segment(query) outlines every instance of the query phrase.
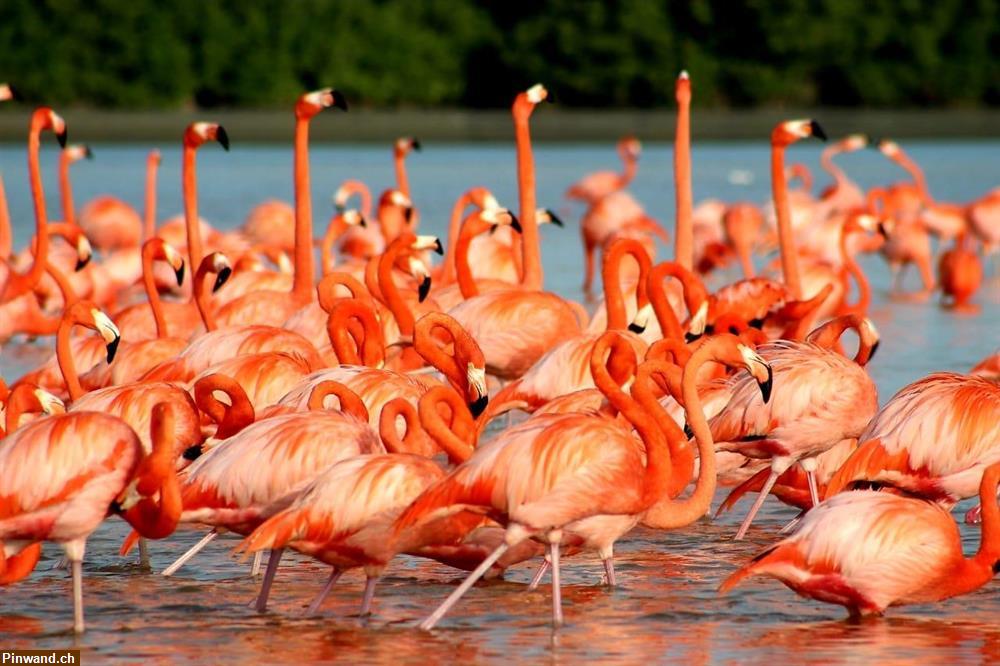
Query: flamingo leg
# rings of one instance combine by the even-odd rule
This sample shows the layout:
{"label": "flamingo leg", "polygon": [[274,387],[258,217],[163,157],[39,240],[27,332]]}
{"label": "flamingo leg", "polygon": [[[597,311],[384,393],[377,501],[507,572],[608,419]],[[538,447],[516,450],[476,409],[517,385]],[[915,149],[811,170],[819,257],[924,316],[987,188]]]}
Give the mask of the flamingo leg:
{"label": "flamingo leg", "polygon": [[609,557],[603,560],[605,570],[606,584],[610,587],[616,587],[616,576],[613,559]]}
{"label": "flamingo leg", "polygon": [[549,558],[546,556],[533,577],[528,587],[529,591],[537,589],[544,575],[548,570],[550,565]]}
{"label": "flamingo leg", "polygon": [[150,554],[148,542],[144,537],[140,537],[138,542],[139,550],[139,564],[142,569],[147,570],[151,570]]}
{"label": "flamingo leg", "polygon": [[553,626],[556,627],[563,625],[563,616],[561,598],[561,594],[559,556],[559,543],[557,541],[550,544],[550,551],[552,571],[552,616]]}
{"label": "flamingo leg", "polygon": [[457,602],[510,547],[507,543],[503,542],[458,586],[432,614],[419,625],[422,630],[430,631]]}
{"label": "flamingo leg", "polygon": [[373,599],[378,578],[379,577],[371,576],[366,578],[366,583],[363,595],[363,599],[360,616],[365,617],[371,614],[371,606]]}
{"label": "flamingo leg", "polygon": [[172,575],[188,561],[192,558],[218,535],[218,531],[214,529],[207,533],[204,537],[164,570],[161,575],[166,577]]}
{"label": "flamingo leg", "polygon": [[815,458],[807,458],[800,461],[801,467],[806,471],[812,506],[815,506],[820,503],[818,488],[815,472],[817,465]]}
{"label": "flamingo leg", "polygon": [[778,470],[772,465],[772,470],[760,492],[757,498],[736,534],[735,540],[742,540],[746,533],[754,517],[761,507],[763,503],[779,476],[784,470]]}
{"label": "flamingo leg", "polygon": [[85,630],[83,606],[82,585],[82,561],[75,559],[71,561],[74,614],[74,632],[81,635]]}
{"label": "flamingo leg", "polygon": [[324,587],[309,606],[305,612],[306,615],[311,615],[317,612],[319,608],[329,593],[332,588],[343,572],[337,568],[333,568],[329,577]]}
{"label": "flamingo leg", "polygon": [[261,567],[262,559],[262,551],[257,551],[254,555],[250,573],[251,577],[255,577],[259,575]]}
{"label": "flamingo leg", "polygon": [[271,549],[261,588],[255,603],[256,610],[259,612],[265,612],[270,590],[279,563],[283,553],[283,548]]}

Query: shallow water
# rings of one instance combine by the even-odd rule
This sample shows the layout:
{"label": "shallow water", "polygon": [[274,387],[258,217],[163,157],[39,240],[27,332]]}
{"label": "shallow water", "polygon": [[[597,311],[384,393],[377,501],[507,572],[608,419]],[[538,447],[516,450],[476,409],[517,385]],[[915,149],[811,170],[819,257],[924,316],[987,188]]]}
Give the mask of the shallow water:
{"label": "shallow water", "polygon": [[[326,580],[327,570],[305,558],[287,555],[279,572],[269,612],[261,616],[247,607],[258,583],[230,555],[235,539],[220,538],[170,580],[142,572],[116,553],[126,530],[121,520],[108,521],[89,542],[85,570],[88,633],[79,640],[67,632],[72,616],[68,574],[54,568],[60,551],[48,545],[37,571],[27,580],[0,591],[0,648],[83,647],[85,664],[101,659],[134,662],[324,661],[417,662],[435,660],[501,662],[510,660],[569,662],[583,658],[612,662],[665,661],[689,663],[742,662],[909,663],[916,659],[982,661],[1000,658],[1000,627],[992,621],[1000,609],[995,585],[950,602],[892,610],[887,618],[850,623],[841,609],[800,599],[776,583],[750,582],[724,598],[714,592],[722,578],[772,540],[795,512],[769,501],[744,544],[730,540],[747,505],[721,518],[669,534],[639,530],[622,539],[615,554],[620,585],[613,591],[599,585],[603,567],[589,554],[564,560],[563,592],[567,625],[554,633],[550,628],[549,590],[525,591],[535,565],[524,564],[508,572],[506,581],[477,586],[432,635],[413,629],[463,575],[437,564],[399,557],[378,587],[373,618],[357,618],[364,577],[359,573],[344,575],[317,617],[301,617],[301,611]],[[955,316],[931,304],[890,303],[885,295],[889,275],[878,256],[863,261],[875,287],[872,314],[884,340],[870,368],[884,402],[900,387],[934,370],[965,370],[999,345],[1000,290],[995,279],[980,292],[981,316]],[[453,200],[468,186],[486,183],[506,205],[517,207],[511,146],[429,146],[409,159],[411,185],[425,232],[442,233]],[[237,226],[254,204],[269,196],[291,199],[291,152],[273,147],[242,146],[235,136],[232,154],[209,145],[199,153],[200,207],[203,217],[222,228]],[[1000,168],[1000,143],[926,143],[906,147],[925,168],[934,195],[943,201],[967,201],[995,186]],[[764,144],[711,144],[694,148],[695,198],[764,200],[768,189],[768,156]],[[314,203],[318,224],[330,211],[329,195],[346,177],[359,177],[380,190],[392,177],[389,148],[337,145],[312,148]],[[74,191],[78,204],[105,191],[140,204],[145,147],[96,145],[96,160],[73,167]],[[611,146],[536,146],[540,204],[561,209],[564,188],[586,171],[618,166]],[[575,222],[580,209],[569,208],[566,229],[543,229],[547,288],[580,299],[581,251]],[[633,192],[660,220],[672,220],[671,153],[665,145],[647,145]],[[0,146],[0,160],[20,246],[32,220],[22,146]],[[869,151],[840,158],[849,173],[866,186],[902,179],[905,175],[875,152]],[[160,184],[161,219],[180,211],[179,150],[165,148]],[[201,532],[186,530],[152,546],[154,571],[160,571],[199,537]],[[43,351],[13,344],[0,353],[0,373],[10,380],[32,365]],[[817,171],[818,187],[826,184],[816,165],[818,146],[792,148],[789,160],[803,160]],[[978,529],[961,526],[967,553],[978,545]],[[58,217],[53,176],[49,178],[50,217]],[[47,172],[55,168],[55,151],[48,146],[42,160]]]}

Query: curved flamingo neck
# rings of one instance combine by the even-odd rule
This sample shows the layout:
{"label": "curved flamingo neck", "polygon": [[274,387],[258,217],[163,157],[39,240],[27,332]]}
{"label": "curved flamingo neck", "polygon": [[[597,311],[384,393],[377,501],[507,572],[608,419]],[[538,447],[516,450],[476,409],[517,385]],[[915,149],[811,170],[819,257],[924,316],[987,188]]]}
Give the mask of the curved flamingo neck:
{"label": "curved flamingo neck", "polygon": [[[364,365],[371,367],[383,367],[385,359],[385,348],[383,334],[373,309],[360,300],[354,299],[346,299],[335,304],[331,311],[327,325],[327,329],[333,350],[340,364]],[[353,338],[350,320],[355,320],[360,323],[363,333],[361,340]]]}
{"label": "curved flamingo neck", "polygon": [[196,306],[206,330],[207,331],[213,331],[217,329],[212,306],[209,300],[209,296],[205,292],[206,277],[214,271],[211,263],[210,258],[206,258],[199,265],[192,286],[192,300]]}
{"label": "curved flamingo neck", "polygon": [[404,336],[413,336],[415,320],[412,310],[406,301],[400,294],[399,289],[393,278],[393,269],[397,259],[403,254],[410,251],[409,246],[413,240],[413,236],[405,233],[392,243],[382,255],[378,263],[378,282],[383,299],[396,321],[400,332]]}
{"label": "curved flamingo neck", "polygon": [[[475,423],[466,406],[455,392],[443,387],[433,387],[421,398],[418,408],[422,425],[425,431],[447,455],[451,464],[458,465],[470,458],[474,451],[475,433]],[[450,416],[450,422],[446,423],[441,414],[441,407],[448,409]]]}
{"label": "curved flamingo neck", "polygon": [[642,488],[641,512],[648,509],[660,496],[671,478],[672,465],[669,451],[663,432],[653,418],[633,397],[626,394],[610,375],[604,361],[605,354],[616,349],[621,353],[626,353],[626,348],[631,352],[631,347],[625,338],[618,333],[608,332],[601,336],[595,344],[590,359],[590,367],[595,385],[618,412],[633,425],[646,447],[647,459]]}
{"label": "curved flamingo neck", "polygon": [[682,430],[666,411],[658,400],[652,389],[653,375],[658,374],[666,379],[667,384],[674,388],[679,384],[680,369],[677,365],[664,361],[645,361],[639,368],[631,391],[635,400],[645,411],[653,416],[668,444],[672,469],[670,481],[665,488],[664,498],[676,497],[689,483],[694,469],[694,452]]}
{"label": "curved flamingo neck", "polygon": [[[416,324],[413,341],[413,348],[427,363],[441,372],[459,393],[468,393],[469,385],[466,369],[470,364],[479,369],[485,369],[485,360],[482,352],[478,345],[468,332],[454,319],[445,313],[431,312],[422,317]],[[435,340],[435,333],[440,330],[449,338],[453,346],[453,355],[447,353]]]}
{"label": "curved flamingo neck", "polygon": [[339,400],[339,411],[354,417],[360,421],[365,422],[369,421],[369,414],[366,406],[359,396],[352,390],[342,383],[330,380],[324,380],[316,385],[311,391],[308,401],[307,406],[310,411],[319,411],[326,410],[325,402],[327,397],[334,396]]}
{"label": "curved flamingo neck", "polygon": [[782,269],[784,280],[794,300],[802,300],[802,293],[796,248],[791,224],[786,175],[785,170],[785,146],[778,142],[772,140],[771,163],[772,192],[777,220]]}
{"label": "curved flamingo neck", "polygon": [[622,150],[620,156],[623,163],[623,171],[619,178],[619,184],[621,189],[627,187],[634,179],[637,173],[638,159],[626,150]]}
{"label": "curved flamingo neck", "polygon": [[161,301],[155,282],[153,270],[153,262],[163,250],[156,242],[148,242],[143,245],[141,254],[142,264],[142,278],[145,291],[155,323],[157,338],[165,338],[169,335]]}
{"label": "curved flamingo neck", "polygon": [[865,274],[848,249],[847,244],[850,234],[846,229],[841,232],[839,244],[843,266],[848,273],[856,282],[858,289],[858,301],[854,304],[848,304],[846,295],[843,309],[850,312],[865,313],[869,308],[871,297],[870,285]]}
{"label": "curved flamingo neck", "polygon": [[621,263],[626,255],[631,256],[639,266],[639,276],[636,288],[637,309],[643,307],[647,301],[647,281],[652,262],[641,243],[633,239],[622,238],[614,241],[606,251],[602,265],[602,281],[605,294],[605,305],[607,313],[607,330],[624,330],[629,326],[624,296],[620,281]]}
{"label": "curved flamingo neck", "polygon": [[372,211],[372,198],[370,190],[362,181],[354,179],[348,179],[343,182],[338,191],[344,194],[342,197],[338,196],[337,201],[338,206],[343,206],[350,197],[356,194],[360,199],[360,212],[365,219],[370,219]]}
{"label": "curved flamingo neck", "polygon": [[309,130],[309,118],[297,115],[295,129],[294,166],[295,239],[294,254],[294,271],[292,297],[301,302],[308,302],[311,298],[314,280],[314,262],[312,240],[312,210],[308,148]]}
{"label": "curved flamingo neck", "polygon": [[37,285],[44,271],[49,249],[49,239],[47,231],[48,222],[40,166],[40,136],[45,120],[42,110],[38,110],[32,117],[29,133],[28,148],[28,157],[29,177],[35,214],[36,224],[35,236],[36,242],[32,266],[26,274],[21,275],[11,270],[0,301],[7,301],[30,291]]}
{"label": "curved flamingo neck", "polygon": [[690,137],[690,92],[681,95],[681,87],[690,85],[687,79],[678,80],[678,112],[676,124],[674,155],[674,176],[677,223],[676,222],[675,260],[690,271],[693,266],[693,225],[692,218],[693,200],[691,178]]}
{"label": "curved flamingo neck", "polygon": [[463,193],[456,201],[452,209],[449,221],[449,227],[441,276],[442,284],[449,284],[456,279],[456,246],[462,226],[463,215],[465,210],[472,202],[471,190]]}
{"label": "curved flamingo neck", "polygon": [[69,174],[69,168],[71,163],[70,156],[70,151],[64,150],[60,152],[59,165],[59,175],[60,195],[63,214],[63,221],[68,224],[76,225],[75,211]]}
{"label": "curved flamingo neck", "polygon": [[[208,415],[217,426],[214,438],[222,440],[234,435],[255,421],[255,411],[253,406],[241,385],[230,377],[220,374],[212,374],[198,380],[195,384],[195,403],[199,410]],[[214,391],[222,392],[229,398],[230,404],[226,405],[215,397]]]}
{"label": "curved flamingo neck", "polygon": [[193,266],[200,265],[203,257],[203,249],[198,211],[196,176],[196,153],[197,147],[185,142],[182,157],[182,179],[183,203],[189,260]]}
{"label": "curved flamingo neck", "polygon": [[324,234],[321,244],[321,264],[324,276],[329,274],[334,270],[336,265],[335,248],[336,241],[347,231],[348,227],[341,214],[335,214],[331,219]]}
{"label": "curved flamingo neck", "polygon": [[[406,398],[396,398],[385,404],[379,416],[379,431],[380,437],[388,453],[407,453],[413,451],[419,446],[418,441],[424,433],[415,407]],[[400,437],[397,427],[397,421],[400,416],[404,419],[404,435]]]}
{"label": "curved flamingo neck", "polygon": [[911,176],[921,196],[926,204],[934,203],[928,190],[924,173],[920,167],[907,155],[901,149],[895,153],[892,159]]}
{"label": "curved flamingo neck", "polygon": [[463,221],[454,254],[454,261],[457,274],[457,279],[462,296],[466,299],[478,296],[480,292],[471,269],[468,256],[472,241],[475,237],[489,229],[490,225],[481,221],[478,215],[472,214]]}
{"label": "curved flamingo neck", "polygon": [[673,277],[681,283],[685,304],[690,316],[694,315],[699,306],[708,299],[708,294],[699,278],[677,262],[662,262],[651,269],[648,280],[648,297],[656,315],[665,338],[683,339],[684,333],[666,294],[664,278]]}
{"label": "curved flamingo neck", "polygon": [[6,194],[2,177],[0,177],[0,260],[6,261],[10,258],[13,247],[13,242],[8,204]]}
{"label": "curved flamingo neck", "polygon": [[540,242],[536,216],[536,193],[535,172],[529,126],[531,107],[524,108],[521,104],[521,96],[513,105],[513,115],[515,131],[519,196],[519,218],[523,233],[513,236],[513,248],[521,250],[522,264],[521,286],[527,290],[541,290],[544,280],[540,254]]}
{"label": "curved flamingo neck", "polygon": [[827,147],[822,151],[820,159],[822,168],[829,173],[834,180],[837,187],[841,187],[845,185],[849,182],[843,170],[834,163],[832,158],[844,151],[841,141]]}
{"label": "curved flamingo neck", "polygon": [[179,521],[183,506],[180,485],[175,472],[176,448],[175,417],[173,409],[169,403],[158,403],[153,409],[151,429],[153,443],[152,450],[141,461],[133,477],[136,491],[142,499],[120,514],[140,535],[150,538],[163,538],[173,533]]}
{"label": "curved flamingo neck", "polygon": [[76,372],[70,341],[71,331],[74,325],[83,323],[71,310],[67,309],[57,331],[56,350],[57,362],[67,388],[70,398],[75,401],[85,394]]}
{"label": "curved flamingo neck", "polygon": [[156,214],[157,176],[160,159],[158,151],[152,151],[147,158],[146,171],[145,190],[144,229],[144,239],[148,240],[154,237],[156,232]]}
{"label": "curved flamingo neck", "polygon": [[343,297],[336,293],[337,286],[347,290],[350,294],[349,298],[359,299],[374,309],[374,303],[367,289],[352,274],[340,272],[332,272],[323,278],[317,286],[317,296],[320,307],[329,314],[335,306]]}

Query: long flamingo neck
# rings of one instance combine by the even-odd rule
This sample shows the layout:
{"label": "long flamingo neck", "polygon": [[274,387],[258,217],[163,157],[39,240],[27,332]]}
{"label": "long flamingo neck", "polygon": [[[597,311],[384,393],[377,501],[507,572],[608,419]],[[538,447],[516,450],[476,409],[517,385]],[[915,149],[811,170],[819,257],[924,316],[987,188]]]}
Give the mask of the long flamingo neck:
{"label": "long flamingo neck", "polygon": [[675,260],[690,271],[693,266],[693,229],[692,216],[693,200],[691,178],[690,137],[690,100],[688,99],[678,104],[674,154],[674,173],[677,222],[676,223]]}
{"label": "long flamingo neck", "polygon": [[147,244],[142,250],[142,277],[144,288],[154,319],[156,330],[157,338],[164,338],[169,336],[168,331],[159,294],[156,287],[153,266],[155,247],[151,244]]}
{"label": "long flamingo neck", "polygon": [[470,192],[464,192],[453,206],[449,222],[449,227],[441,276],[442,284],[449,284],[456,279],[456,249],[462,227],[462,221],[464,212],[471,202]]}
{"label": "long flamingo neck", "polygon": [[[447,395],[456,397],[453,401],[450,397],[446,403],[452,414],[452,425],[446,424],[439,411],[437,403],[422,399],[419,405],[419,413],[424,430],[447,455],[451,463],[457,465],[469,459],[474,452],[473,439],[474,426],[471,415],[466,410],[460,399],[451,392]],[[455,432],[461,430],[465,436],[465,440]]]}
{"label": "long flamingo neck", "polygon": [[200,265],[203,255],[203,250],[200,225],[198,214],[196,179],[196,147],[186,144],[183,149],[182,162],[182,183],[184,206],[184,211],[189,259],[192,266]]}
{"label": "long flamingo neck", "polygon": [[480,292],[473,275],[469,261],[469,252],[473,239],[486,228],[484,224],[476,224],[474,216],[471,216],[464,221],[455,250],[454,261],[457,274],[457,279],[462,297],[467,299],[477,296]]}
{"label": "long flamingo neck", "polygon": [[671,458],[663,432],[652,417],[635,399],[624,392],[611,376],[603,360],[604,354],[610,347],[613,354],[616,347],[628,346],[628,342],[620,335],[608,333],[601,337],[595,345],[590,361],[591,372],[596,386],[616,410],[632,424],[642,440],[646,449],[647,460],[643,483],[641,510],[646,510],[658,499],[671,477]]}
{"label": "long flamingo neck", "polygon": [[322,273],[324,277],[334,270],[336,265],[336,260],[334,252],[334,247],[337,240],[346,230],[347,226],[343,221],[340,215],[335,215],[330,221],[324,234],[321,244],[321,265]]}
{"label": "long flamingo neck", "polygon": [[9,259],[11,255],[13,247],[13,243],[9,211],[6,194],[2,177],[0,177],[0,259],[5,261]]}
{"label": "long flamingo neck", "polygon": [[927,186],[925,176],[922,169],[906,154],[901,151],[895,154],[894,159],[898,165],[904,169],[912,178],[915,185],[926,202],[931,202],[931,198]]}
{"label": "long flamingo neck", "polygon": [[312,209],[308,150],[309,122],[307,118],[297,117],[295,129],[294,164],[295,241],[294,257],[295,265],[292,293],[293,298],[299,301],[308,302],[312,295],[314,276],[314,261],[312,241]]}
{"label": "long flamingo neck", "polygon": [[[422,317],[415,331],[413,342],[413,348],[425,361],[443,374],[457,391],[462,391],[466,386],[467,380],[460,368],[460,360],[466,362],[470,359],[460,357],[466,356],[462,353],[462,344],[458,337],[461,333],[452,328],[458,324],[445,314],[433,312]],[[434,333],[438,329],[443,329],[451,339],[455,356],[448,354],[435,340]]]}
{"label": "long flamingo neck", "polygon": [[846,303],[846,296],[845,301],[844,310],[850,312],[854,312],[863,314],[867,311],[870,304],[871,296],[870,286],[866,276],[854,257],[849,251],[847,245],[849,233],[842,231],[840,239],[840,251],[844,267],[855,281],[858,288],[858,301],[852,305]]}
{"label": "long flamingo neck", "polygon": [[402,297],[392,275],[393,268],[398,257],[407,249],[404,243],[394,243],[392,247],[388,248],[383,254],[378,263],[378,281],[381,292],[386,304],[396,320],[401,334],[405,336],[412,336],[415,322],[414,316],[408,304]]}
{"label": "long flamingo neck", "polygon": [[70,398],[75,401],[86,393],[81,385],[75,368],[70,341],[71,328],[78,323],[74,318],[64,316],[57,331],[56,352],[58,365],[65,382]]}
{"label": "long flamingo neck", "polygon": [[[79,296],[66,276],[63,272],[46,260],[46,271],[56,284],[63,299],[63,306],[64,310],[70,307],[80,300]],[[56,330],[57,324],[53,324],[52,330]]]}
{"label": "long flamingo neck", "polygon": [[634,179],[637,173],[638,159],[629,153],[625,152],[622,156],[623,166],[623,171],[619,179],[619,181],[621,188],[627,187]]}
{"label": "long flamingo neck", "polygon": [[785,147],[777,143],[772,143],[771,165],[772,191],[777,218],[782,270],[785,282],[795,300],[802,300],[802,293],[795,244],[791,224],[784,156]]}
{"label": "long flamingo neck", "polygon": [[395,174],[397,183],[397,189],[403,193],[409,199],[410,193],[409,185],[405,163],[405,154],[401,151],[396,151],[394,157]]}
{"label": "long flamingo neck", "polygon": [[325,398],[332,395],[338,398],[341,412],[352,416],[360,421],[367,422],[370,417],[366,406],[359,396],[347,386],[335,381],[324,381],[315,387],[308,400],[308,409],[314,411],[325,410]]}
{"label": "long flamingo neck", "polygon": [[820,160],[822,168],[829,173],[839,187],[846,184],[848,180],[842,169],[835,164],[832,158],[844,150],[839,143],[828,146],[822,151]]}
{"label": "long flamingo neck", "polygon": [[641,407],[654,417],[666,440],[669,448],[671,464],[671,480],[665,487],[663,498],[673,498],[688,485],[694,469],[694,452],[682,430],[666,411],[658,400],[652,389],[653,384],[652,375],[653,369],[662,376],[668,377],[668,382],[679,380],[680,369],[674,364],[660,361],[646,362],[640,368],[632,388],[632,395]]}
{"label": "long flamingo neck", "polygon": [[535,173],[529,126],[530,113],[514,112],[519,195],[519,218],[523,233],[513,236],[513,246],[516,252],[520,244],[522,260],[521,286],[528,290],[541,290],[544,281],[540,253],[540,242],[536,216],[536,192]]}
{"label": "long flamingo neck", "polygon": [[[215,374],[201,379],[195,385],[195,402],[199,410],[208,415],[217,425],[214,437],[221,440],[233,436],[255,421],[256,414],[253,406],[241,385],[228,376]],[[229,404],[225,405],[214,396],[214,391],[225,393],[229,399]]]}
{"label": "long flamingo neck", "polygon": [[639,276],[636,288],[636,299],[637,309],[645,305],[648,300],[647,293],[647,280],[651,265],[651,260],[642,245],[629,239],[615,241],[607,250],[602,267],[602,279],[605,296],[605,304],[607,312],[607,330],[624,330],[628,325],[625,298],[620,281],[621,263],[625,256],[631,256],[639,266]]}
{"label": "long flamingo neck", "polygon": [[68,224],[74,225],[76,224],[71,185],[69,174],[70,160],[68,151],[64,150],[60,153],[59,168],[59,176],[60,194],[63,213],[63,221]]}
{"label": "long flamingo neck", "polygon": [[40,168],[40,141],[41,123],[33,118],[29,133],[28,156],[29,176],[36,221],[36,240],[33,263],[29,271],[23,277],[11,271],[10,277],[0,300],[8,300],[32,290],[37,284],[43,274],[49,247],[49,236],[47,232],[48,221]]}
{"label": "long flamingo neck", "polygon": [[209,266],[203,263],[198,270],[192,285],[192,298],[197,308],[203,323],[207,331],[213,331],[217,329],[211,304],[205,286],[206,282],[206,278],[210,275]]}
{"label": "long flamingo neck", "polygon": [[158,160],[155,156],[150,156],[147,161],[145,189],[144,232],[143,236],[144,240],[148,240],[155,236],[156,228],[156,207]]}

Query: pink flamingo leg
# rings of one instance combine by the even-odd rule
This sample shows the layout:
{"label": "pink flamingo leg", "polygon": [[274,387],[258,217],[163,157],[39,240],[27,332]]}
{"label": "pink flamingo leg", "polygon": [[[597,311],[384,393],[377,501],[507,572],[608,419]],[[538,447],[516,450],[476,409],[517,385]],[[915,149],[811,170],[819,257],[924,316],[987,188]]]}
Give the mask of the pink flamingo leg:
{"label": "pink flamingo leg", "polygon": [[553,626],[557,627],[563,625],[563,616],[561,598],[559,555],[559,545],[557,540],[550,545],[550,552],[552,571],[552,616]]}
{"label": "pink flamingo leg", "polygon": [[610,587],[616,587],[616,577],[613,559],[609,557],[603,560],[605,571],[607,585]]}
{"label": "pink flamingo leg", "polygon": [[457,602],[510,547],[505,541],[493,551],[446,599],[432,614],[419,625],[422,630],[430,631]]}
{"label": "pink flamingo leg", "polygon": [[283,553],[284,548],[279,548],[271,550],[260,592],[256,600],[255,607],[258,612],[265,612],[270,590],[279,563]]}
{"label": "pink flamingo leg", "polygon": [[370,615],[372,603],[378,578],[376,577],[367,577],[363,597],[363,601],[360,614],[363,617]]}
{"label": "pink flamingo leg", "polygon": [[537,589],[544,575],[548,570],[550,565],[548,557],[546,557],[536,572],[528,587],[529,591]]}
{"label": "pink flamingo leg", "polygon": [[776,469],[774,463],[772,463],[772,470],[753,505],[736,534],[735,540],[742,540],[746,533],[753,519],[771,490],[777,479],[784,470]]}
{"label": "pink flamingo leg", "polygon": [[83,608],[82,585],[82,561],[75,559],[71,561],[74,613],[74,632],[78,634],[83,634],[85,629]]}
{"label": "pink flamingo leg", "polygon": [[342,571],[334,567],[324,587],[307,609],[305,613],[307,615],[311,615],[317,612],[319,608],[342,573]]}
{"label": "pink flamingo leg", "polygon": [[178,570],[218,535],[218,531],[214,529],[209,532],[198,542],[182,555],[173,563],[164,570],[161,575],[166,577],[172,575]]}

